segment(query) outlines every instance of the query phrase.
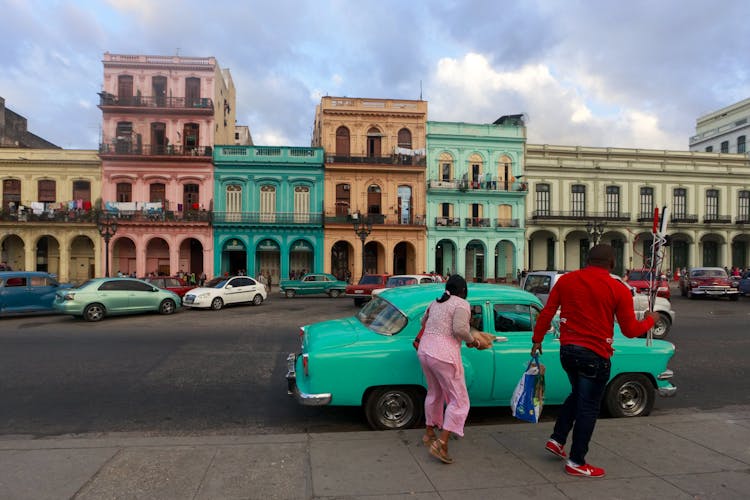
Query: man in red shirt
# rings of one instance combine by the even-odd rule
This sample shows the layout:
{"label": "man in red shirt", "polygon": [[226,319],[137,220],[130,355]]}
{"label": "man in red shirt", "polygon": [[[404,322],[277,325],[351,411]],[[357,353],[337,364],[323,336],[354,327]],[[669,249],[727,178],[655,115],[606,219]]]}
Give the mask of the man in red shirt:
{"label": "man in red shirt", "polygon": [[[531,356],[542,353],[542,342],[559,307],[560,309],[560,361],[571,383],[572,391],[563,404],[555,424],[554,430],[546,445],[547,450],[566,460],[565,472],[572,476],[601,477],[605,475],[605,470],[586,463],[585,457],[596,422],[605,388],[610,376],[614,323],[616,317],[623,334],[631,338],[641,336],[654,326],[658,313],[648,312],[643,320],[636,320],[631,293],[623,284],[609,275],[615,265],[614,248],[604,243],[590,248],[586,268],[562,275],[552,289],[547,302],[536,323],[532,340]],[[568,459],[563,447],[572,428],[573,440]]]}

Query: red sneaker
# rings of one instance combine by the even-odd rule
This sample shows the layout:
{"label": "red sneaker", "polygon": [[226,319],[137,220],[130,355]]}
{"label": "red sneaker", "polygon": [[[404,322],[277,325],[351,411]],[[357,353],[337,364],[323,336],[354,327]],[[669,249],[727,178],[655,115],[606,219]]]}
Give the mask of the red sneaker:
{"label": "red sneaker", "polygon": [[546,444],[545,447],[546,450],[560,458],[566,459],[567,457],[566,453],[564,449],[564,445],[559,444],[558,442],[553,439],[549,439]]}
{"label": "red sneaker", "polygon": [[574,476],[585,477],[591,477],[596,478],[605,476],[605,472],[604,469],[587,464],[579,465],[575,464],[568,460],[565,467],[565,472],[570,475]]}

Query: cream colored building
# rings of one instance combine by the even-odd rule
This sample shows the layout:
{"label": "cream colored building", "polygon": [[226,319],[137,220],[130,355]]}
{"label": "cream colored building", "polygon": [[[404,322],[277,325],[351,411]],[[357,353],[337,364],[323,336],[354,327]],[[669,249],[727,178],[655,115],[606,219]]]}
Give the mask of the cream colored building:
{"label": "cream colored building", "polygon": [[95,258],[103,255],[103,242],[97,229],[94,209],[100,200],[101,186],[101,162],[96,151],[76,150],[0,148],[0,198],[2,202],[0,221],[0,259],[15,269],[51,272],[57,275],[60,281],[80,282],[92,277],[103,275],[102,258]]}
{"label": "cream colored building", "polygon": [[527,250],[526,265],[527,269],[577,269],[583,266],[589,246],[601,230],[600,242],[611,243],[617,251],[616,273],[623,273],[625,269],[642,267],[650,249],[654,207],[667,206],[669,211],[667,231],[671,238],[664,270],[700,266],[750,266],[750,162],[746,155],[679,151],[538,145],[527,144],[525,169],[529,186],[526,229]]}
{"label": "cream colored building", "polygon": [[[324,148],[325,199],[324,203],[325,239],[324,270],[343,278],[349,272],[355,282],[363,273],[363,261],[366,272],[400,274],[425,272],[426,212],[425,154],[427,101],[334,97],[323,97],[316,109],[312,146]],[[372,230],[363,244],[355,233],[353,223],[355,219],[373,221]]]}

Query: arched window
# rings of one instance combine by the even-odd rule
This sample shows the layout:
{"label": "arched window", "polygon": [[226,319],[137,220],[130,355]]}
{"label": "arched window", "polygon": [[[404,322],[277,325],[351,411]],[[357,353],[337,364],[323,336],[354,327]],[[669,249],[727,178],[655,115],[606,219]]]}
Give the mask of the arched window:
{"label": "arched window", "polygon": [[498,165],[497,180],[496,187],[501,190],[510,191],[512,185],[515,181],[515,177],[513,176],[512,161],[508,156],[503,156],[500,160]]}
{"label": "arched window", "polygon": [[367,157],[374,158],[381,157],[382,139],[382,133],[375,127],[371,127],[367,133]]}
{"label": "arched window", "polygon": [[398,148],[412,149],[412,135],[410,131],[405,128],[401,128],[398,133]]}
{"label": "arched window", "polygon": [[295,186],[294,191],[294,221],[297,223],[304,223],[309,222],[310,214],[310,188],[307,186]]}
{"label": "arched window", "polygon": [[120,182],[116,186],[116,202],[132,202],[132,183]]}
{"label": "arched window", "polygon": [[550,214],[551,203],[550,190],[550,185],[545,183],[537,184],[535,189],[536,195],[535,205],[536,209],[536,215],[541,216],[549,216]]}
{"label": "arched window", "polygon": [[381,188],[377,185],[372,185],[368,186],[367,203],[367,214],[381,214],[381,196],[382,198]]}
{"label": "arched window", "polygon": [[38,180],[38,202],[50,202],[54,203],[56,200],[56,180]]}
{"label": "arched window", "polygon": [[225,199],[226,203],[225,203],[227,214],[227,221],[240,221],[242,210],[242,186],[235,184],[226,185]]}
{"label": "arched window", "polygon": [[336,214],[338,216],[345,216],[350,214],[351,201],[350,200],[350,184],[346,183],[340,183],[336,185],[336,198],[335,202]]}
{"label": "arched window", "polygon": [[276,187],[272,185],[262,185],[260,189],[260,218],[261,222],[275,222],[276,206]]}
{"label": "arched window", "polygon": [[183,210],[192,210],[200,208],[199,203],[199,189],[200,189],[198,184],[191,183],[183,185]]}
{"label": "arched window", "polygon": [[153,203],[160,202],[164,202],[166,197],[165,192],[165,183],[153,183],[149,185],[149,201]]}
{"label": "arched window", "polygon": [[454,166],[453,168],[454,161],[453,157],[450,153],[444,152],[440,154],[439,161],[439,165],[438,180],[442,182],[452,182],[454,179]]}
{"label": "arched window", "polygon": [[483,161],[482,157],[478,154],[474,153],[469,158],[469,175],[472,189],[480,189],[483,179],[482,175],[483,171]]}
{"label": "arched window", "polygon": [[121,105],[128,105],[132,103],[133,93],[133,76],[129,75],[118,75],[118,103]]}
{"label": "arched window", "polygon": [[350,156],[350,133],[348,128],[344,126],[339,126],[336,131],[336,145],[335,152],[336,156],[342,156],[346,157]]}

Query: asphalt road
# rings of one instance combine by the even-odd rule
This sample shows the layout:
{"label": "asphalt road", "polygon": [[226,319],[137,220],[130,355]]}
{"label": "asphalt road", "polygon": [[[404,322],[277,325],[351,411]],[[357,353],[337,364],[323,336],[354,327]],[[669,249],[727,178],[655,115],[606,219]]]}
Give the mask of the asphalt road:
{"label": "asphalt road", "polygon": [[[259,307],[237,305],[218,312],[187,310],[171,316],[148,315],[108,318],[97,324],[55,315],[0,319],[0,435],[49,435],[115,432],[146,434],[267,433],[368,430],[362,412],[356,408],[301,407],[286,395],[286,354],[298,348],[298,327],[306,323],[351,315],[356,311],[350,299],[321,297],[285,299],[276,295]],[[747,379],[750,353],[747,325],[750,318],[750,298],[735,302],[723,300],[692,300],[674,296],[673,305],[678,318],[669,339],[677,345],[677,353],[671,364],[679,394],[671,399],[657,399],[654,414],[750,404],[750,393],[741,389]],[[468,425],[512,421],[507,408],[497,409],[472,409]],[[555,408],[545,409],[545,418],[554,418]]]}

